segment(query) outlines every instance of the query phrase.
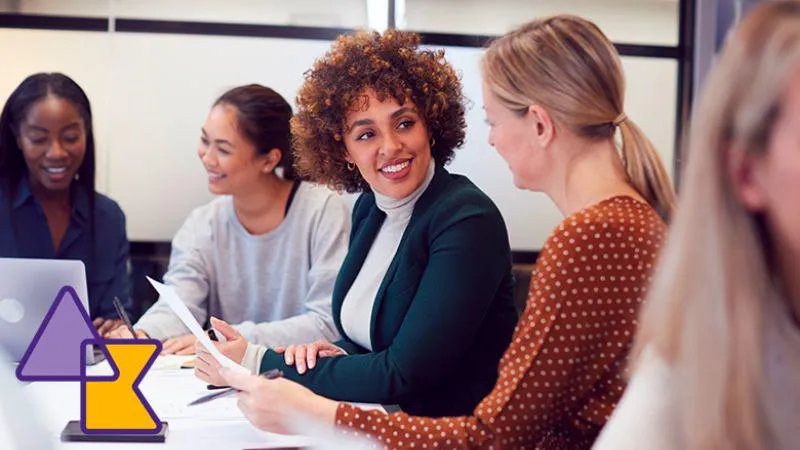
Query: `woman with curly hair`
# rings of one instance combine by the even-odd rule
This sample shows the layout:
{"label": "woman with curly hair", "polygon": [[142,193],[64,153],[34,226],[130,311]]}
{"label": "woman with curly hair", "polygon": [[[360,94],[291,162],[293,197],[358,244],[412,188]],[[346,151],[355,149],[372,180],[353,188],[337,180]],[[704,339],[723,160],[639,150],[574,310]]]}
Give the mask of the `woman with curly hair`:
{"label": "woman with curly hair", "polygon": [[[229,340],[220,346],[224,353],[258,373],[280,368],[286,377],[322,395],[339,400],[399,405],[405,412],[434,417],[469,413],[496,383],[498,360],[509,342],[518,316],[512,299],[513,283],[509,243],[505,223],[494,203],[467,178],[448,173],[444,168],[465,139],[465,109],[460,80],[440,51],[422,50],[416,34],[391,31],[384,34],[361,32],[340,37],[327,54],[313,65],[298,95],[298,112],[292,121],[298,171],[309,178],[349,192],[363,192],[354,206],[350,247],[335,284],[332,299],[334,321],[343,339],[334,343],[325,342],[271,349],[254,346],[221,321],[214,324]],[[198,348],[197,376],[215,384],[225,383],[218,373],[219,365],[203,347]]]}
{"label": "woman with curly hair", "polygon": [[625,388],[623,373],[636,329],[636,320],[674,202],[674,193],[661,161],[643,132],[623,113],[625,85],[619,57],[612,43],[593,23],[574,16],[564,15],[533,21],[493,42],[482,57],[483,105],[490,128],[489,142],[507,162],[517,187],[545,193],[566,217],[544,243],[532,277],[527,307],[500,362],[498,382],[470,415],[442,418],[414,417],[404,412],[386,414],[323,398],[288,380],[273,380],[221,371],[225,380],[239,390],[239,407],[255,426],[270,431],[286,430],[287,411],[298,410],[352,434],[373,436],[388,448],[499,448],[587,449],[592,445]]}

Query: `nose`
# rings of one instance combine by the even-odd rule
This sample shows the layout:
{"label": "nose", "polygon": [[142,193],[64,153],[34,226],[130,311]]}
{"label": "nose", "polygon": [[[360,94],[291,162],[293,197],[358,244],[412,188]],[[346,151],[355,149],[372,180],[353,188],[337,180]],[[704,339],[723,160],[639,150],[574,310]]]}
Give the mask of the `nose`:
{"label": "nose", "polygon": [[54,139],[52,144],[49,148],[46,154],[47,159],[55,160],[59,160],[67,158],[68,154],[64,147],[60,141],[61,140]]}
{"label": "nose", "polygon": [[208,147],[201,146],[198,147],[198,155],[202,163],[209,166],[213,166],[215,162],[212,149]]}
{"label": "nose", "polygon": [[382,144],[381,151],[383,155],[392,155],[398,152],[402,147],[402,143],[398,136],[394,132],[390,132],[385,134],[384,140]]}

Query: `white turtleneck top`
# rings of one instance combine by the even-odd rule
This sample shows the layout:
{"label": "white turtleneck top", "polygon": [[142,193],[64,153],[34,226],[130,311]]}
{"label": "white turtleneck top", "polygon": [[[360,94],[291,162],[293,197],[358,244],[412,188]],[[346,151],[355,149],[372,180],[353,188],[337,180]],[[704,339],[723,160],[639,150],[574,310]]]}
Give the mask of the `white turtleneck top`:
{"label": "white turtleneck top", "polygon": [[433,177],[435,166],[432,158],[426,176],[421,185],[412,193],[402,199],[393,199],[374,191],[377,207],[387,215],[354,282],[343,300],[340,318],[343,330],[352,341],[367,349],[372,350],[370,335],[372,311],[378,290],[399,246],[402,237],[412,215],[415,204],[428,187]]}

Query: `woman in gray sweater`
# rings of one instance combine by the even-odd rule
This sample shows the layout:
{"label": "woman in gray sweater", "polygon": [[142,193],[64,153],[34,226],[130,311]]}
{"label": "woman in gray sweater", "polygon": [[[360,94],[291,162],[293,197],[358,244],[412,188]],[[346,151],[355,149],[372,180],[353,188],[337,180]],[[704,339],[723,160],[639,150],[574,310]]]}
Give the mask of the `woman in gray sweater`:
{"label": "woman in gray sweater", "polygon": [[[331,315],[331,294],[336,276],[346,252],[350,224],[349,213],[342,199],[329,189],[299,180],[294,174],[289,123],[292,113],[290,105],[274,90],[258,85],[246,85],[227,91],[215,102],[202,129],[198,155],[208,174],[208,189],[220,197],[192,212],[172,241],[172,254],[164,282],[173,286],[199,323],[205,323],[212,315],[233,324],[250,341],[269,347],[319,339],[333,340],[339,337]],[[165,303],[159,300],[134,326],[137,335],[164,340],[163,353],[194,353],[194,337]],[[116,337],[130,336],[122,326],[113,332]]]}

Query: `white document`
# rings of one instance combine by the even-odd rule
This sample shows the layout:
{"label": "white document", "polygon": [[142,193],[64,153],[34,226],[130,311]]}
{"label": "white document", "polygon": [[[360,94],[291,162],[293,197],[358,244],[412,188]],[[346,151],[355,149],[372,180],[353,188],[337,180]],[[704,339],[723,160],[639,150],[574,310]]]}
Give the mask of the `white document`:
{"label": "white document", "polygon": [[250,374],[249,370],[233,361],[221,353],[215,346],[172,287],[161,283],[147,277],[147,279],[159,293],[161,299],[164,299],[166,302],[197,339],[212,355],[219,363],[223,366],[241,373]]}

